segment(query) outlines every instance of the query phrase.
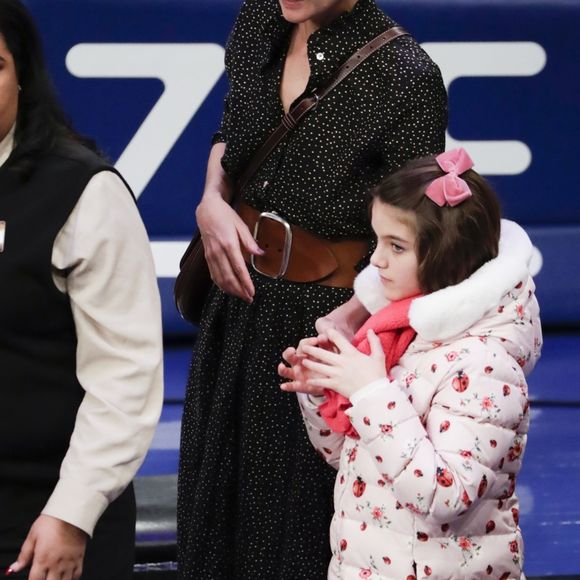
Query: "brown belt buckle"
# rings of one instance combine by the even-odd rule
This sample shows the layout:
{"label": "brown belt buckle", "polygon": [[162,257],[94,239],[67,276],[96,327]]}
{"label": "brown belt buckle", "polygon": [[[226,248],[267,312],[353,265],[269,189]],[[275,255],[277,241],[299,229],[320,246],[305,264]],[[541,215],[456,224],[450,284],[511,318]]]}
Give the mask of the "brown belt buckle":
{"label": "brown belt buckle", "polygon": [[283,218],[275,212],[262,212],[259,216],[254,228],[253,236],[257,242],[260,225],[263,219],[270,219],[281,224],[284,228],[285,234],[284,247],[280,269],[276,275],[272,275],[262,271],[258,268],[255,262],[255,256],[252,254],[250,258],[250,263],[255,271],[265,276],[275,279],[279,279],[283,277],[287,270],[289,262],[292,243],[292,234],[291,225]]}

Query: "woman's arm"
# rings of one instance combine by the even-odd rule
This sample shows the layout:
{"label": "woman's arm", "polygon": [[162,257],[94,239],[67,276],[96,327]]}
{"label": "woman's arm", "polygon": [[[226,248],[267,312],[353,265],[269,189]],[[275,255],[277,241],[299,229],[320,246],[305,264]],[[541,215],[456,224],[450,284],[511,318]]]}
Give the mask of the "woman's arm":
{"label": "woman's arm", "polygon": [[347,302],[338,307],[325,316],[318,319],[315,324],[317,332],[324,337],[326,337],[330,329],[337,330],[349,340],[353,337],[356,332],[364,323],[369,318],[369,313],[359,300],[355,294],[348,302]]}
{"label": "woman's arm", "polygon": [[259,256],[262,252],[245,224],[228,202],[233,194],[232,186],[220,163],[225,150],[225,143],[216,143],[212,148],[209,156],[205,188],[202,199],[196,210],[196,221],[202,237],[206,258],[212,279],[216,285],[226,293],[251,303],[255,292],[242,252],[242,246],[251,253]]}

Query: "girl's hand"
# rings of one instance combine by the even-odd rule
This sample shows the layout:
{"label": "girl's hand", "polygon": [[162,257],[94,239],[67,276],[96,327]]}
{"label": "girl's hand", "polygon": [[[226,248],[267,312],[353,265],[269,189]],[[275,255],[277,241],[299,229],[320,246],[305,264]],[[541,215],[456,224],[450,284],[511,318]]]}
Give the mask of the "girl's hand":
{"label": "girl's hand", "polygon": [[249,303],[253,301],[255,290],[241,250],[242,244],[248,252],[255,255],[262,255],[263,251],[258,246],[248,228],[239,216],[221,196],[204,196],[196,211],[196,219],[203,241],[205,255],[212,280],[221,290],[230,295],[235,296]]}
{"label": "girl's hand", "polygon": [[385,359],[379,337],[370,329],[367,334],[371,350],[371,355],[367,356],[357,350],[345,337],[335,330],[330,329],[327,337],[339,352],[333,352],[308,344],[303,346],[303,351],[309,357],[302,361],[302,365],[309,371],[317,373],[318,377],[307,378],[307,384],[312,387],[316,387],[333,390],[349,399],[353,394],[374,381],[386,377]]}
{"label": "girl's hand", "polygon": [[281,355],[287,364],[280,363],[278,367],[278,374],[287,381],[280,386],[281,390],[288,392],[300,392],[316,396],[323,395],[323,389],[308,384],[308,379],[313,378],[315,374],[307,370],[302,363],[306,356],[304,352],[304,347],[308,345],[322,347],[323,345],[318,336],[301,340],[297,349],[290,347],[285,350]]}
{"label": "girl's hand", "polygon": [[29,580],[78,580],[81,576],[86,545],[88,538],[87,534],[75,526],[56,518],[41,514],[32,525],[16,562],[9,567],[13,573],[18,573],[30,565]]}

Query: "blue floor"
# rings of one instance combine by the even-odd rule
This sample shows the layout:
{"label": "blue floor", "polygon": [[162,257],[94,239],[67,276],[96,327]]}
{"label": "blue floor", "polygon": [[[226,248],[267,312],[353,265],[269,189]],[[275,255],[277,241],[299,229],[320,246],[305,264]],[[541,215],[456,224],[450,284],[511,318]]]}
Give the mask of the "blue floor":
{"label": "blue floor", "polygon": [[[532,424],[523,468],[518,483],[518,491],[521,502],[521,521],[526,547],[526,575],[531,576],[559,576],[580,574],[580,403],[580,333],[546,334],[543,355],[529,382],[532,405]],[[161,420],[150,451],[139,473],[140,476],[173,475],[177,473],[179,433],[183,396],[191,354],[190,346],[167,347],[165,356],[166,400]]]}

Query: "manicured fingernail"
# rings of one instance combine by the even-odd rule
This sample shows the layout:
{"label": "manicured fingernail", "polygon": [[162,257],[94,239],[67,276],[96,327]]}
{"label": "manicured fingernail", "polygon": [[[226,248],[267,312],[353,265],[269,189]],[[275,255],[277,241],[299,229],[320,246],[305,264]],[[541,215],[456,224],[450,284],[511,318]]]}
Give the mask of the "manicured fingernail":
{"label": "manicured fingernail", "polygon": [[13,567],[11,567],[7,569],[5,573],[5,576],[9,576],[13,574],[16,571],[11,568]]}

